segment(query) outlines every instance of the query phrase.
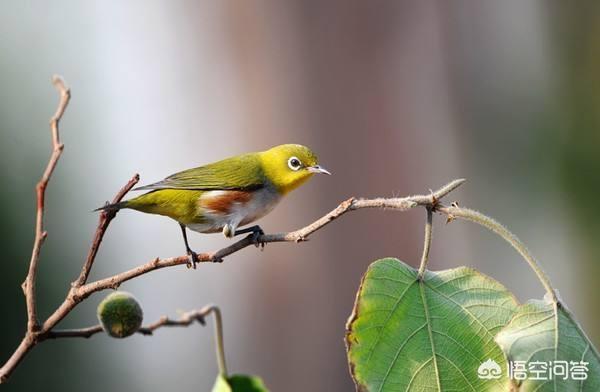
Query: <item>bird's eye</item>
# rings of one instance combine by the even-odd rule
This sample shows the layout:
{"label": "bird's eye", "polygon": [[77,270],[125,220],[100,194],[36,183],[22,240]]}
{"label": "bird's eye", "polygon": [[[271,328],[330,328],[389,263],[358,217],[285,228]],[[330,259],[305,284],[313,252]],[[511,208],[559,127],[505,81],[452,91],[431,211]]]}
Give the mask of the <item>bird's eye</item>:
{"label": "bird's eye", "polygon": [[289,168],[295,171],[299,170],[302,166],[302,164],[300,160],[296,157],[291,157],[290,159],[289,157],[288,164]]}

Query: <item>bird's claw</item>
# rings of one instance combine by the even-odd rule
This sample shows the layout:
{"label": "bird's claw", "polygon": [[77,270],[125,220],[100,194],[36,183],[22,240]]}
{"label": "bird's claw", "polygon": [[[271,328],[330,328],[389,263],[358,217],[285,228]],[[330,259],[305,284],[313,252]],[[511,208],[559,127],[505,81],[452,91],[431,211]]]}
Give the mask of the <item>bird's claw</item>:
{"label": "bird's claw", "polygon": [[186,265],[189,270],[189,268],[196,269],[197,267],[197,263],[201,262],[200,261],[198,257],[197,253],[191,250],[188,250],[188,262]]}
{"label": "bird's claw", "polygon": [[265,234],[263,230],[259,229],[250,234],[250,237],[255,246],[258,248],[260,247],[261,251],[264,250],[265,245],[266,243],[262,241],[259,240],[261,236]]}

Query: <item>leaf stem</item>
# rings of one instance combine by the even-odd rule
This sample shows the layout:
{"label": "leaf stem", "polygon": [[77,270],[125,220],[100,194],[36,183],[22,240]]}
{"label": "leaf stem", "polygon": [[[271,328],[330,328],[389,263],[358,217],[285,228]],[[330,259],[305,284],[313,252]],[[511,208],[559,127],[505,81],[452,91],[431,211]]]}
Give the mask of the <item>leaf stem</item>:
{"label": "leaf stem", "polygon": [[418,272],[418,278],[421,279],[426,271],[427,264],[429,259],[429,255],[432,241],[432,225],[433,215],[431,206],[426,208],[427,214],[425,227],[424,244],[423,251],[421,259],[420,266]]}
{"label": "leaf stem", "polygon": [[508,242],[525,260],[534,272],[544,287],[549,297],[554,303],[558,303],[558,298],[555,290],[551,284],[549,279],[539,264],[526,247],[517,237],[504,226],[492,218],[474,210],[453,206],[450,207],[439,205],[435,207],[435,211],[447,215],[449,219],[458,218],[464,219],[478,224],[485,227],[498,235]]}
{"label": "leaf stem", "polygon": [[215,325],[215,343],[216,355],[220,374],[223,378],[227,379],[228,375],[225,357],[224,343],[223,334],[223,328],[222,317],[221,312],[219,307],[215,305],[209,305],[208,309],[214,313]]}

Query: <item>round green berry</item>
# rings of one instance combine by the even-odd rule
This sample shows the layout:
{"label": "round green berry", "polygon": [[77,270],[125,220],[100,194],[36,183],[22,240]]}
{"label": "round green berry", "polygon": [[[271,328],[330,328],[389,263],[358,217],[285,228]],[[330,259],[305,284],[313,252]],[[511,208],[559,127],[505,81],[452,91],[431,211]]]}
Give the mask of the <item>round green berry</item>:
{"label": "round green berry", "polygon": [[129,293],[122,291],[118,291],[110,294],[104,298],[97,308],[97,315],[104,331],[109,335],[116,338],[123,338],[134,334],[141,326],[143,319],[143,312],[141,307],[135,297]]}

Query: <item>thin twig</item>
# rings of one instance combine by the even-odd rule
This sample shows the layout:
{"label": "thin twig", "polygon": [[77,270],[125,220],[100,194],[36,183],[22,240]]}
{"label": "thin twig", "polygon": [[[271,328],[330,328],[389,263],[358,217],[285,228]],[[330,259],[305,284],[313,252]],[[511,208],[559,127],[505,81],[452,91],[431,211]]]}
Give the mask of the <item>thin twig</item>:
{"label": "thin twig", "polygon": [[48,184],[64,148],[64,145],[60,142],[59,123],[70,100],[70,91],[61,77],[55,75],[52,80],[59,93],[59,103],[56,111],[50,121],[50,125],[52,140],[52,152],[45,170],[41,178],[36,187],[37,201],[36,215],[35,236],[28,272],[25,280],[22,286],[26,299],[28,320],[27,325],[27,332],[35,332],[39,327],[37,320],[36,297],[36,280],[41,248],[48,234],[44,229],[45,193]]}
{"label": "thin twig", "polygon": [[492,218],[473,210],[456,206],[448,206],[437,205],[434,211],[447,215],[449,219],[460,218],[473,222],[485,227],[497,234],[504,239],[524,258],[536,275],[544,287],[551,300],[556,303],[559,301],[555,290],[551,284],[549,279],[539,264],[526,247],[517,237],[504,226]]}
{"label": "thin twig", "polygon": [[[163,316],[153,323],[139,328],[136,332],[143,335],[153,335],[154,331],[162,327],[186,327],[195,322],[206,325],[205,317],[211,313],[214,313],[215,327],[215,350],[220,374],[227,379],[227,370],[224,347],[222,314],[218,306],[210,304],[205,306],[202,309],[185,312],[179,319],[171,319],[166,316]],[[89,338],[94,335],[104,332],[103,327],[99,324],[94,326],[76,329],[51,330],[46,335],[46,339],[73,338]]]}
{"label": "thin twig", "polygon": [[[171,319],[166,316],[162,316],[155,322],[139,328],[136,332],[145,335],[153,335],[154,331],[162,327],[170,327],[179,326],[183,327],[191,325],[192,323],[196,321],[205,326],[205,316],[212,312],[214,305],[210,305],[198,310],[189,311],[185,313],[178,319]],[[88,338],[99,333],[104,333],[103,327],[99,324],[93,326],[76,329],[61,329],[49,331],[47,335],[47,339],[69,338]]]}
{"label": "thin twig", "polygon": [[220,375],[225,379],[228,377],[228,373],[226,364],[223,333],[223,325],[221,312],[219,308],[215,306],[211,307],[215,314],[215,327],[214,331],[215,339],[215,347],[217,359],[219,370]]}
{"label": "thin twig", "polygon": [[89,338],[95,334],[104,332],[102,326],[98,324],[98,325],[83,328],[75,329],[65,329],[55,330],[49,331],[46,335],[46,339],[71,338],[77,337],[82,338]]}
{"label": "thin twig", "polygon": [[423,277],[428,263],[432,240],[432,225],[433,217],[432,208],[428,207],[426,208],[427,214],[425,227],[424,242],[424,246],[419,269],[418,274],[419,279]]}
{"label": "thin twig", "polygon": [[[94,237],[85,262],[81,272],[77,280],[72,283],[73,287],[79,287],[86,283],[93,264],[105,233],[110,223],[116,216],[118,210],[114,209],[107,210],[102,210],[99,215],[99,220],[97,228],[95,232]],[[135,174],[123,188],[117,193],[111,204],[115,204],[121,201],[126,194],[139,182],[139,174]]]}

